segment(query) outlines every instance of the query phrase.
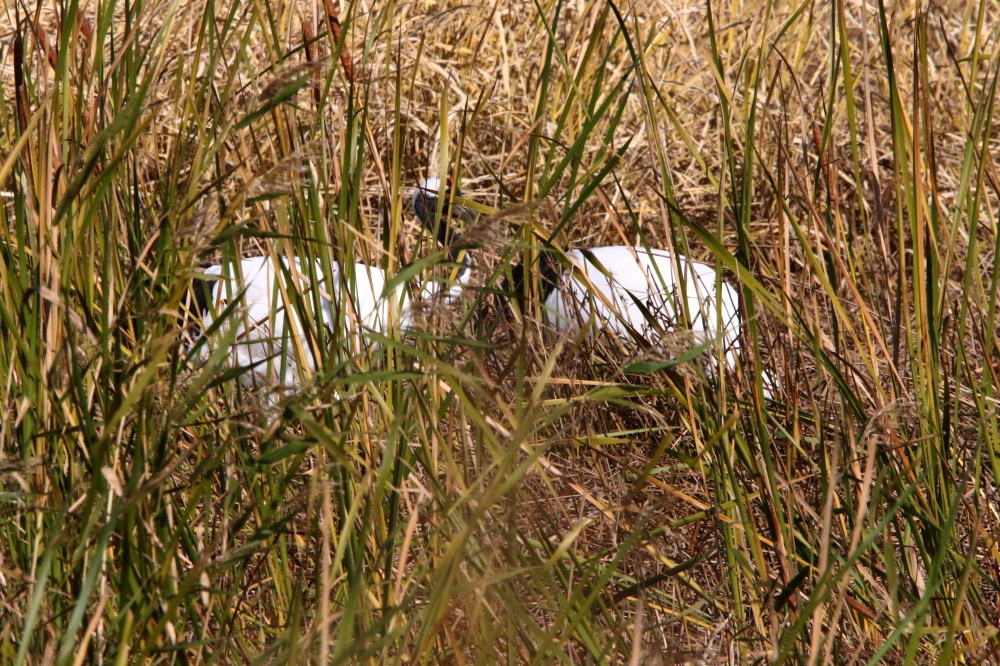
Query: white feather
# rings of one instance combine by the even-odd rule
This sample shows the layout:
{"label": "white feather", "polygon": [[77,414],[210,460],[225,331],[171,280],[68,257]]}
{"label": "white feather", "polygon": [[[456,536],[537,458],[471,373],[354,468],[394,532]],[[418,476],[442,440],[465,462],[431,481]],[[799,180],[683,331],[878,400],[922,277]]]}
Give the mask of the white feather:
{"label": "white feather", "polygon": [[[294,385],[314,374],[324,358],[336,354],[345,359],[379,347],[378,343],[370,339],[370,333],[385,333],[394,322],[403,330],[411,329],[413,317],[411,302],[402,283],[387,291],[385,271],[359,262],[353,265],[352,275],[346,277],[340,264],[331,261],[331,275],[325,275],[318,260],[315,264],[314,283],[300,260],[259,256],[243,259],[239,262],[208,267],[202,273],[212,279],[211,300],[202,318],[203,330],[209,331],[218,317],[226,311],[234,299],[238,299],[230,313],[211,334],[200,352],[203,361],[212,350],[228,345],[230,366],[254,368],[240,378],[245,386],[259,384]],[[336,344],[319,349],[315,337],[306,334],[300,311],[309,313],[320,321]],[[424,284],[420,299],[442,297],[445,303],[455,300],[461,293],[461,283],[445,287],[440,281]]]}
{"label": "white feather", "polygon": [[[722,280],[721,275],[713,266],[662,250],[633,248],[625,246],[609,246],[566,252],[574,268],[564,270],[556,286],[544,302],[546,320],[557,329],[568,332],[582,331],[591,336],[598,330],[606,330],[627,341],[633,340],[635,332],[651,342],[661,339],[661,332],[691,330],[698,345],[721,340],[727,367],[736,368],[740,339],[741,324],[738,291]],[[772,384],[767,377],[765,386]],[[769,387],[764,393],[770,397]]]}
{"label": "white feather", "polygon": [[[738,295],[733,288],[718,278],[718,274],[712,266],[680,256],[676,259],[667,251],[636,249],[625,246],[596,247],[585,251],[574,249],[565,254],[574,265],[574,270],[565,272],[559,286],[545,299],[546,312],[550,323],[563,331],[609,325],[616,334],[628,338],[630,328],[644,335],[655,334],[657,325],[668,331],[678,329],[688,323],[690,330],[712,335],[721,330],[728,334],[727,346],[737,343],[739,326]],[[722,297],[716,301],[717,287]],[[686,306],[687,322],[682,310]]]}

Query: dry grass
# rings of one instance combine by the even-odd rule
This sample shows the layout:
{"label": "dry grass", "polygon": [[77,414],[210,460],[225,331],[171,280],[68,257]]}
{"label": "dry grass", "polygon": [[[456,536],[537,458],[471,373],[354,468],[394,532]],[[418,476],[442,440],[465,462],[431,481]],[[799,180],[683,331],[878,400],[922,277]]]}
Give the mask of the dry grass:
{"label": "dry grass", "polygon": [[[1000,435],[997,422],[997,173],[993,158],[998,4],[736,3],[553,1],[535,3],[344,2],[332,38],[324,3],[87,3],[75,8],[9,6],[0,16],[0,60],[5,105],[0,112],[0,295],[3,404],[0,453],[0,661],[24,663],[117,661],[534,663],[990,663],[997,646]],[[426,308],[419,333],[380,339],[385,350],[352,358],[333,348],[317,376],[275,406],[242,391],[218,356],[201,367],[189,361],[175,315],[196,265],[223,257],[268,253],[364,261],[393,271],[436,253],[407,209],[410,185],[438,172],[451,174],[471,201],[504,210],[476,228],[476,289],[455,309]],[[609,340],[569,341],[504,311],[492,294],[509,262],[530,257],[539,236],[567,245],[635,244],[676,249],[720,267],[742,289],[747,324],[741,368],[715,385],[697,361],[655,371],[623,372],[632,362],[672,359],[691,345],[682,333],[635,358]],[[756,384],[764,367],[779,381],[778,400],[763,401]]]}

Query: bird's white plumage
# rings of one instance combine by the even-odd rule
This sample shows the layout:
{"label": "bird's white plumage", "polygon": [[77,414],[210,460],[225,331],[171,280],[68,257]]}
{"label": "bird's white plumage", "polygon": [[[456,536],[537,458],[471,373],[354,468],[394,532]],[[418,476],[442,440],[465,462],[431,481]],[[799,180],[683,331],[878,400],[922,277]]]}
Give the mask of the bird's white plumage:
{"label": "bird's white plumage", "polygon": [[[652,342],[661,339],[661,334],[681,330],[691,330],[697,345],[722,341],[726,367],[737,368],[741,326],[738,291],[723,281],[715,267],[663,250],[611,246],[569,251],[565,254],[574,267],[562,273],[555,288],[544,301],[545,315],[550,325],[562,331],[583,331],[590,335],[599,330],[607,331],[626,341],[634,340],[635,333]],[[775,385],[767,372],[763,374],[764,397],[772,398]]]}
{"label": "bird's white plumage", "polygon": [[347,353],[358,351],[365,342],[365,330],[383,330],[388,319],[390,300],[399,294],[384,294],[385,276],[383,270],[362,264],[354,264],[353,284],[348,286],[342,278],[339,264],[331,263],[332,275],[326,276],[317,261],[314,272],[305,271],[298,257],[292,261],[265,256],[255,256],[236,262],[207,267],[202,273],[214,277],[209,305],[202,319],[204,330],[210,330],[217,317],[226,311],[235,298],[234,307],[209,338],[206,351],[228,343],[231,365],[254,368],[242,377],[244,385],[259,382],[283,384],[297,382],[301,376],[300,366],[314,372],[326,350],[316,349],[315,341],[304,331],[301,312],[318,318],[328,331],[334,330],[335,323],[341,316],[347,333],[341,339]]}
{"label": "bird's white plumage", "polygon": [[419,183],[412,196],[411,203],[415,203],[418,197],[422,196],[433,197],[437,197],[441,191],[441,179],[436,176],[431,176]]}
{"label": "bird's white plumage", "polygon": [[[368,334],[383,333],[396,322],[403,331],[411,327],[413,318],[412,303],[403,284],[386,291],[386,274],[382,269],[355,262],[348,273],[338,262],[330,262],[331,275],[325,275],[319,260],[311,273],[300,259],[255,256],[237,262],[211,266],[201,272],[211,280],[209,304],[202,317],[203,330],[212,332],[202,350],[203,359],[213,350],[228,344],[230,366],[254,368],[240,377],[243,384],[295,385],[316,371],[323,359],[333,354],[345,359],[379,346]],[[461,293],[461,285],[444,286],[442,282],[429,282],[421,289],[421,300],[442,296],[449,303]],[[316,323],[321,323],[328,333],[321,346],[307,331],[316,331]],[[234,298],[234,306],[224,319],[213,329],[216,318],[226,312]],[[311,317],[319,321],[310,324]]]}
{"label": "bird's white plumage", "polygon": [[740,327],[738,294],[734,288],[722,281],[715,267],[661,250],[647,250],[619,245],[567,251],[566,256],[574,265],[572,273],[565,271],[560,282],[545,300],[545,312],[549,323],[561,330],[571,331],[584,328],[588,333],[603,327],[624,339],[630,339],[634,332],[648,339],[657,339],[661,331],[690,330],[698,334],[699,342],[722,337],[728,363],[734,362]]}

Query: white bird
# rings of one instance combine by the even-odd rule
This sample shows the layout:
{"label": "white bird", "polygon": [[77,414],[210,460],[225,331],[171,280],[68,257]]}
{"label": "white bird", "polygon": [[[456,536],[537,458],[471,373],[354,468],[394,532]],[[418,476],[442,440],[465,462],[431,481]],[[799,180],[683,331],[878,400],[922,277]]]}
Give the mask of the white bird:
{"label": "white bird", "polygon": [[[406,284],[387,285],[390,280],[383,269],[362,263],[342,264],[331,260],[327,275],[320,260],[315,260],[311,271],[308,260],[266,255],[205,267],[192,283],[193,298],[187,307],[199,318],[207,339],[197,353],[203,362],[218,348],[226,346],[229,366],[249,369],[241,375],[241,383],[248,387],[259,384],[283,387],[294,386],[313,373],[331,353],[345,360],[380,345],[368,336],[384,333],[395,323],[405,332],[413,326],[413,302]],[[420,206],[428,187],[441,187],[438,179],[428,179],[413,193],[413,209],[421,212],[420,219],[448,248],[450,258],[461,263],[451,284],[429,280],[420,291],[419,302],[439,298],[446,304],[458,299],[470,276],[467,254],[458,249],[458,239],[447,224],[447,207],[443,223]],[[316,340],[316,321],[326,328],[325,340]],[[451,213],[469,218],[471,211],[457,206]]]}
{"label": "white bird", "polygon": [[[561,263],[554,250],[541,249],[537,265],[542,285],[542,310],[547,323],[556,329],[567,333],[582,332],[589,336],[604,330],[632,343],[640,339],[653,343],[663,340],[663,334],[682,330],[691,331],[695,344],[707,346],[721,338],[726,365],[731,369],[736,368],[740,339],[741,323],[738,291],[724,281],[715,267],[666,250],[615,245],[565,251],[566,266]],[[511,278],[502,285],[502,292],[521,298],[524,294],[525,267],[519,263],[511,268]],[[423,210],[434,210],[435,195],[424,195]],[[770,379],[765,377],[765,386],[770,386]]]}

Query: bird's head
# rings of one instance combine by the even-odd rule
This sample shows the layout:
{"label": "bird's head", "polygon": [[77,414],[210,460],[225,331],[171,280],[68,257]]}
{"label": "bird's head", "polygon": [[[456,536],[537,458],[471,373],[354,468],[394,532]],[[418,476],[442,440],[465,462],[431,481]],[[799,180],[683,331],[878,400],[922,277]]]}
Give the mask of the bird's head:
{"label": "bird's head", "polygon": [[[421,182],[416,188],[412,196],[412,205],[414,212],[425,228],[432,232],[441,244],[446,246],[453,244],[456,234],[451,228],[451,219],[458,219],[468,223],[474,222],[479,215],[475,210],[453,202],[455,197],[461,197],[461,190],[451,185],[450,179],[443,181],[438,177],[432,176]],[[437,217],[439,200],[443,200],[440,218]]]}

